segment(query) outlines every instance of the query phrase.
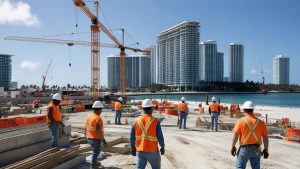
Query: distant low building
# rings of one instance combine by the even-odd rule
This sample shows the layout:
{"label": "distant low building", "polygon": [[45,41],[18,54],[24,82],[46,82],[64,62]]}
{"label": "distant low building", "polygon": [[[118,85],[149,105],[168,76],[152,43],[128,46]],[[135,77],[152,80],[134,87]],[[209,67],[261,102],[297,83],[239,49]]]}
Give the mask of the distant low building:
{"label": "distant low building", "polygon": [[12,89],[17,89],[18,87],[18,82],[14,81],[12,81],[10,87]]}
{"label": "distant low building", "polygon": [[12,68],[12,64],[11,66],[12,61],[11,57],[14,55],[4,54],[0,54],[0,87],[4,87],[5,90],[9,90],[11,84]]}

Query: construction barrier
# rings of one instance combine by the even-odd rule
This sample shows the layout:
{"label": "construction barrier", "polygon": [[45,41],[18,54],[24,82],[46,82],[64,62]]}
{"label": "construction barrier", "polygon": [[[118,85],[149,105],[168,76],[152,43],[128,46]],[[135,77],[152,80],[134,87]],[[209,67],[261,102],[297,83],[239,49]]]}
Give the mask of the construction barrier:
{"label": "construction barrier", "polygon": [[178,110],[176,109],[165,109],[165,113],[168,115],[171,115],[178,116]]}
{"label": "construction barrier", "polygon": [[78,106],[77,104],[75,108],[76,112],[85,112],[85,105],[83,104],[79,104]]}
{"label": "construction barrier", "polygon": [[0,128],[8,128],[20,126],[26,126],[39,123],[47,122],[47,116],[45,115],[41,116],[27,117],[17,117],[5,119],[0,119]]}
{"label": "construction barrier", "polygon": [[60,105],[73,105],[74,104],[74,100],[61,100]]}
{"label": "construction barrier", "polygon": [[300,129],[292,128],[286,128],[286,140],[289,141],[300,142]]}

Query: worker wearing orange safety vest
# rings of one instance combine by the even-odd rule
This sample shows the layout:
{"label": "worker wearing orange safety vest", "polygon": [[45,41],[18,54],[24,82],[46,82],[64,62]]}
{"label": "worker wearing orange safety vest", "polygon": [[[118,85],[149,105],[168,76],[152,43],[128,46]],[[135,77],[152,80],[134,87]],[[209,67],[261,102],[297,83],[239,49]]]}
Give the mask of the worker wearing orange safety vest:
{"label": "worker wearing orange safety vest", "polygon": [[52,135],[52,140],[51,138],[52,143],[52,147],[59,147],[58,142],[60,130],[62,130],[63,135],[65,133],[63,132],[64,124],[62,123],[62,119],[60,110],[59,106],[60,102],[62,99],[60,94],[59,93],[55,93],[52,98],[52,102],[49,104],[47,108],[48,112],[47,117],[48,115],[48,127],[50,128]]}
{"label": "worker wearing orange safety vest", "polygon": [[214,97],[212,97],[212,102],[209,106],[209,113],[211,116],[211,127],[212,131],[214,130],[214,126],[215,126],[215,130],[218,131],[218,117],[220,114],[220,107],[218,103],[216,103],[216,98]]}
{"label": "worker wearing orange safety vest", "polygon": [[102,165],[101,164],[100,162],[97,162],[98,157],[100,153],[101,147],[101,140],[106,147],[107,143],[104,137],[104,126],[103,121],[100,115],[104,107],[102,103],[99,101],[95,101],[92,107],[93,108],[93,112],[89,115],[86,121],[86,136],[90,145],[92,146],[93,153],[92,154],[91,168],[97,168]]}
{"label": "worker wearing orange safety vest", "polygon": [[[260,160],[262,155],[266,160],[269,155],[268,150],[269,144],[268,135],[267,131],[266,126],[263,121],[259,120],[258,118],[253,115],[254,106],[252,101],[246,101],[243,105],[245,116],[237,121],[233,130],[234,134],[232,145],[231,153],[233,156],[237,155],[237,159],[236,166],[237,169],[245,169],[246,165],[249,160],[252,167],[252,169],[260,169]],[[235,146],[239,138],[240,146],[238,152]],[[264,148],[261,152],[262,137],[263,139]]]}
{"label": "worker wearing orange safety vest", "polygon": [[120,99],[119,97],[117,101],[114,105],[114,108],[116,112],[115,119],[115,124],[117,125],[121,125],[122,110],[122,104],[123,100],[121,96]]}
{"label": "worker wearing orange safety vest", "polygon": [[[161,169],[161,160],[160,153],[162,156],[165,152],[165,148],[164,139],[159,120],[152,116],[153,109],[152,106],[152,101],[149,99],[147,99],[142,102],[142,107],[144,111],[143,115],[135,119],[134,123],[131,128],[130,138],[131,146],[131,153],[133,156],[137,156],[137,169],[145,169],[148,161],[153,169]],[[159,155],[158,142],[161,147]]]}
{"label": "worker wearing orange safety vest", "polygon": [[[188,112],[188,107],[186,102],[185,101],[185,97],[183,97],[182,96],[181,101],[178,105],[178,111],[180,112],[179,117],[180,115],[179,128],[180,130],[183,127],[183,129],[186,129],[186,123]],[[182,125],[183,122],[183,126]]]}

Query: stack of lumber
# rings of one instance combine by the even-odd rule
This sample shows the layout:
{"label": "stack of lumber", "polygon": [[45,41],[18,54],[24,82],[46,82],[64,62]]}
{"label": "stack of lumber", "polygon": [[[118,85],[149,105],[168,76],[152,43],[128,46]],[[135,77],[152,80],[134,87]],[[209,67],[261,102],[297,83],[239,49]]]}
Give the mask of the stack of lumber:
{"label": "stack of lumber", "polygon": [[[50,148],[51,148],[51,132],[46,124],[38,124],[34,125],[22,127],[18,127],[3,129],[0,130],[0,167],[31,156],[37,154]],[[65,135],[59,139],[59,145],[64,146],[69,146],[70,142],[69,141],[71,133],[71,126],[65,126]]]}
{"label": "stack of lumber", "polygon": [[81,154],[88,151],[91,151],[91,146],[86,144],[85,145],[81,145],[75,146],[71,148],[66,149],[52,148],[23,160],[7,166],[2,168],[5,169],[30,169],[28,168],[35,169],[49,169],[57,166],[69,160],[77,157]]}

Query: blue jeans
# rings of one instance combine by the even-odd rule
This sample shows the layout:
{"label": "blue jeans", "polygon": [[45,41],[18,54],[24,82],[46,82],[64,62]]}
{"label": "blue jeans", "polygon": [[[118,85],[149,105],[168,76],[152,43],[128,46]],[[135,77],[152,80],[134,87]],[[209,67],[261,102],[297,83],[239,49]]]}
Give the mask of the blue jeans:
{"label": "blue jeans", "polygon": [[252,169],[260,169],[260,159],[261,157],[260,150],[257,150],[255,151],[256,148],[252,147],[241,147],[237,155],[236,169],[245,169],[246,167],[247,162],[250,160],[250,162]]}
{"label": "blue jeans", "polygon": [[101,147],[101,140],[95,139],[88,139],[88,143],[92,146],[92,152],[93,150],[92,155],[92,161],[91,165],[95,165],[97,164],[97,160],[100,153]]}
{"label": "blue jeans", "polygon": [[216,112],[212,112],[211,115],[211,128],[213,131],[214,127],[214,125],[217,132],[218,130],[218,113]]}
{"label": "blue jeans", "polygon": [[58,123],[52,123],[50,127],[52,135],[51,140],[52,144],[52,148],[56,147],[60,147],[58,146],[59,132],[60,124]]}
{"label": "blue jeans", "polygon": [[115,120],[115,124],[121,124],[122,111],[121,110],[117,110],[119,111],[116,111]]}
{"label": "blue jeans", "polygon": [[184,112],[180,112],[180,116],[179,129],[181,129],[182,128],[182,124],[183,122],[183,127],[185,130],[186,128],[186,124],[187,114]]}
{"label": "blue jeans", "polygon": [[152,153],[150,152],[137,152],[137,167],[135,168],[140,169],[145,169],[147,164],[147,160],[150,164],[152,169],[160,169],[161,167],[161,158],[159,152],[160,151],[157,151]]}

